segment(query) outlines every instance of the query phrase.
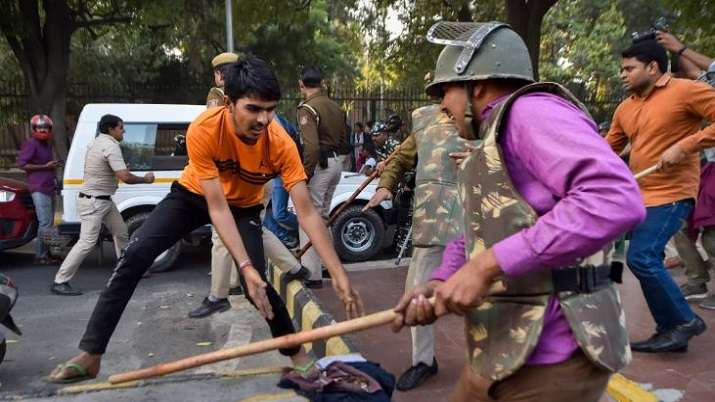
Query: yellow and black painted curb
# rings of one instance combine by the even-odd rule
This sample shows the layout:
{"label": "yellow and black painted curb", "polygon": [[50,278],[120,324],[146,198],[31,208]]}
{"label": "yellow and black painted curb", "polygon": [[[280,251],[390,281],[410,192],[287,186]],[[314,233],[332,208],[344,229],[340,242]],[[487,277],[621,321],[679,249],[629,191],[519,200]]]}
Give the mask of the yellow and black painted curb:
{"label": "yellow and black painted curb", "polygon": [[[301,282],[296,280],[287,282],[278,268],[269,261],[268,266],[268,277],[273,286],[283,299],[297,331],[308,330],[333,324],[335,321],[312,291],[304,286]],[[311,353],[318,359],[326,356],[356,353],[357,349],[349,338],[345,336],[338,336],[326,340],[304,345],[307,352]]]}
{"label": "yellow and black painted curb", "polygon": [[608,395],[614,400],[618,402],[658,402],[659,400],[656,395],[646,390],[637,383],[630,380],[618,373],[612,375],[607,388]]}

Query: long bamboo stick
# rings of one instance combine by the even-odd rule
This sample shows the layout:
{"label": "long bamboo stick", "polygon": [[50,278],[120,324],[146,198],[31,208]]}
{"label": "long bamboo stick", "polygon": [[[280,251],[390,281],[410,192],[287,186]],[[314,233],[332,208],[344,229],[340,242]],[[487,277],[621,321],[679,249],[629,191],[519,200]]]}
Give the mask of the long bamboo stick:
{"label": "long bamboo stick", "polygon": [[658,170],[658,165],[654,165],[634,175],[635,179],[638,180]]}
{"label": "long bamboo stick", "polygon": [[[247,344],[236,347],[223,349],[153,366],[147,368],[131,371],[110,376],[108,380],[111,384],[117,384],[132,381],[151,378],[189,369],[208,364],[283,348],[295,347],[303,344],[365,330],[385,325],[391,323],[397,315],[391,308],[365,316],[322,327],[270,339]],[[490,295],[501,293],[506,289],[502,282],[495,282],[489,291]],[[434,298],[430,298],[429,302],[434,303]]]}

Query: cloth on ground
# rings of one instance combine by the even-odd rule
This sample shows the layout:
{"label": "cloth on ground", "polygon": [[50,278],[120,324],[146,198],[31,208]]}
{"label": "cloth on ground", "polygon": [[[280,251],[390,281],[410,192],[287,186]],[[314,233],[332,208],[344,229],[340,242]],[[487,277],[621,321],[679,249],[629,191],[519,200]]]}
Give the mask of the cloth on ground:
{"label": "cloth on ground", "polygon": [[379,364],[371,362],[357,362],[345,363],[341,361],[335,361],[322,370],[316,368],[305,378],[293,369],[285,369],[278,386],[284,388],[293,389],[314,402],[349,401],[390,402],[395,384],[395,377],[383,369]]}

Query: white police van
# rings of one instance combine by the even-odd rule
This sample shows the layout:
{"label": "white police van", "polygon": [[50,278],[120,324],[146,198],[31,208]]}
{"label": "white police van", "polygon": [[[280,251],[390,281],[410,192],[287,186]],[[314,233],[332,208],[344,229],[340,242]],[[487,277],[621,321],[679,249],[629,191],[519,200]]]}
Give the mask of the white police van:
{"label": "white police van", "polygon": [[[124,140],[120,143],[125,161],[131,172],[140,176],[147,172],[154,172],[155,183],[127,185],[120,182],[117,192],[112,198],[127,223],[130,234],[140,226],[155,206],[170,190],[171,183],[179,178],[181,172],[187,161],[186,156],[177,151],[177,139],[183,139],[190,123],[206,108],[202,105],[151,104],[87,104],[81,111],[65,165],[62,191],[63,211],[56,233],[44,239],[55,253],[65,253],[78,239],[80,228],[80,219],[76,208],[78,194],[83,183],[84,161],[88,145],[96,136],[99,119],[106,114],[115,114],[123,120],[125,129]],[[337,249],[342,258],[351,261],[368,259],[380,250],[384,243],[391,243],[390,226],[386,222],[390,221],[390,203],[386,202],[375,211],[361,212],[360,208],[374,193],[377,184],[373,183],[360,194],[355,205],[347,208],[336,221],[333,230]],[[332,201],[331,211],[340,206],[364,180],[365,176],[343,171],[343,176]],[[181,252],[182,242],[178,243],[157,258],[150,270],[157,272],[170,269]],[[210,232],[207,226],[194,231],[186,240],[194,244],[210,239]],[[101,237],[105,240],[112,240],[108,235]]]}

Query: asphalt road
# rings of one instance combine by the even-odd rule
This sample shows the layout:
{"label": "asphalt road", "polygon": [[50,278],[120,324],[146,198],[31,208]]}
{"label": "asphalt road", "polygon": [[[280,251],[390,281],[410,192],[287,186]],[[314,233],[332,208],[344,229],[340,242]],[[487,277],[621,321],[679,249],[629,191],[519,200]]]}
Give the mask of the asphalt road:
{"label": "asphalt road", "polygon": [[[208,247],[194,249],[184,254],[173,271],[154,275],[141,281],[120,322],[103,360],[100,376],[95,382],[104,381],[108,375],[180,358],[270,337],[268,327],[243,297],[232,297],[233,310],[204,319],[189,319],[186,314],[199,304],[208,290],[210,278],[208,274],[210,257]],[[101,289],[108,278],[115,261],[110,243],[105,243],[105,261],[100,267],[96,255],[89,256],[72,282],[73,286],[86,292],[83,296],[67,297],[52,295],[49,288],[58,267],[34,266],[32,253],[0,252],[0,270],[17,282],[21,296],[11,313],[24,333],[19,337],[6,331],[9,340],[6,359],[0,366],[0,399],[13,399],[19,395],[26,397],[45,397],[59,388],[42,380],[53,368],[78,352],[77,346]],[[190,401],[198,400],[235,401],[264,392],[282,392],[275,385],[279,376],[275,374],[239,379],[241,387],[223,379],[209,378],[205,381],[191,380],[160,384],[131,391],[115,391],[64,397],[60,400],[157,400]],[[275,352],[226,362],[197,369],[193,375],[204,376],[256,367],[277,367],[289,364],[289,360]],[[39,400],[58,400],[56,396]]]}

